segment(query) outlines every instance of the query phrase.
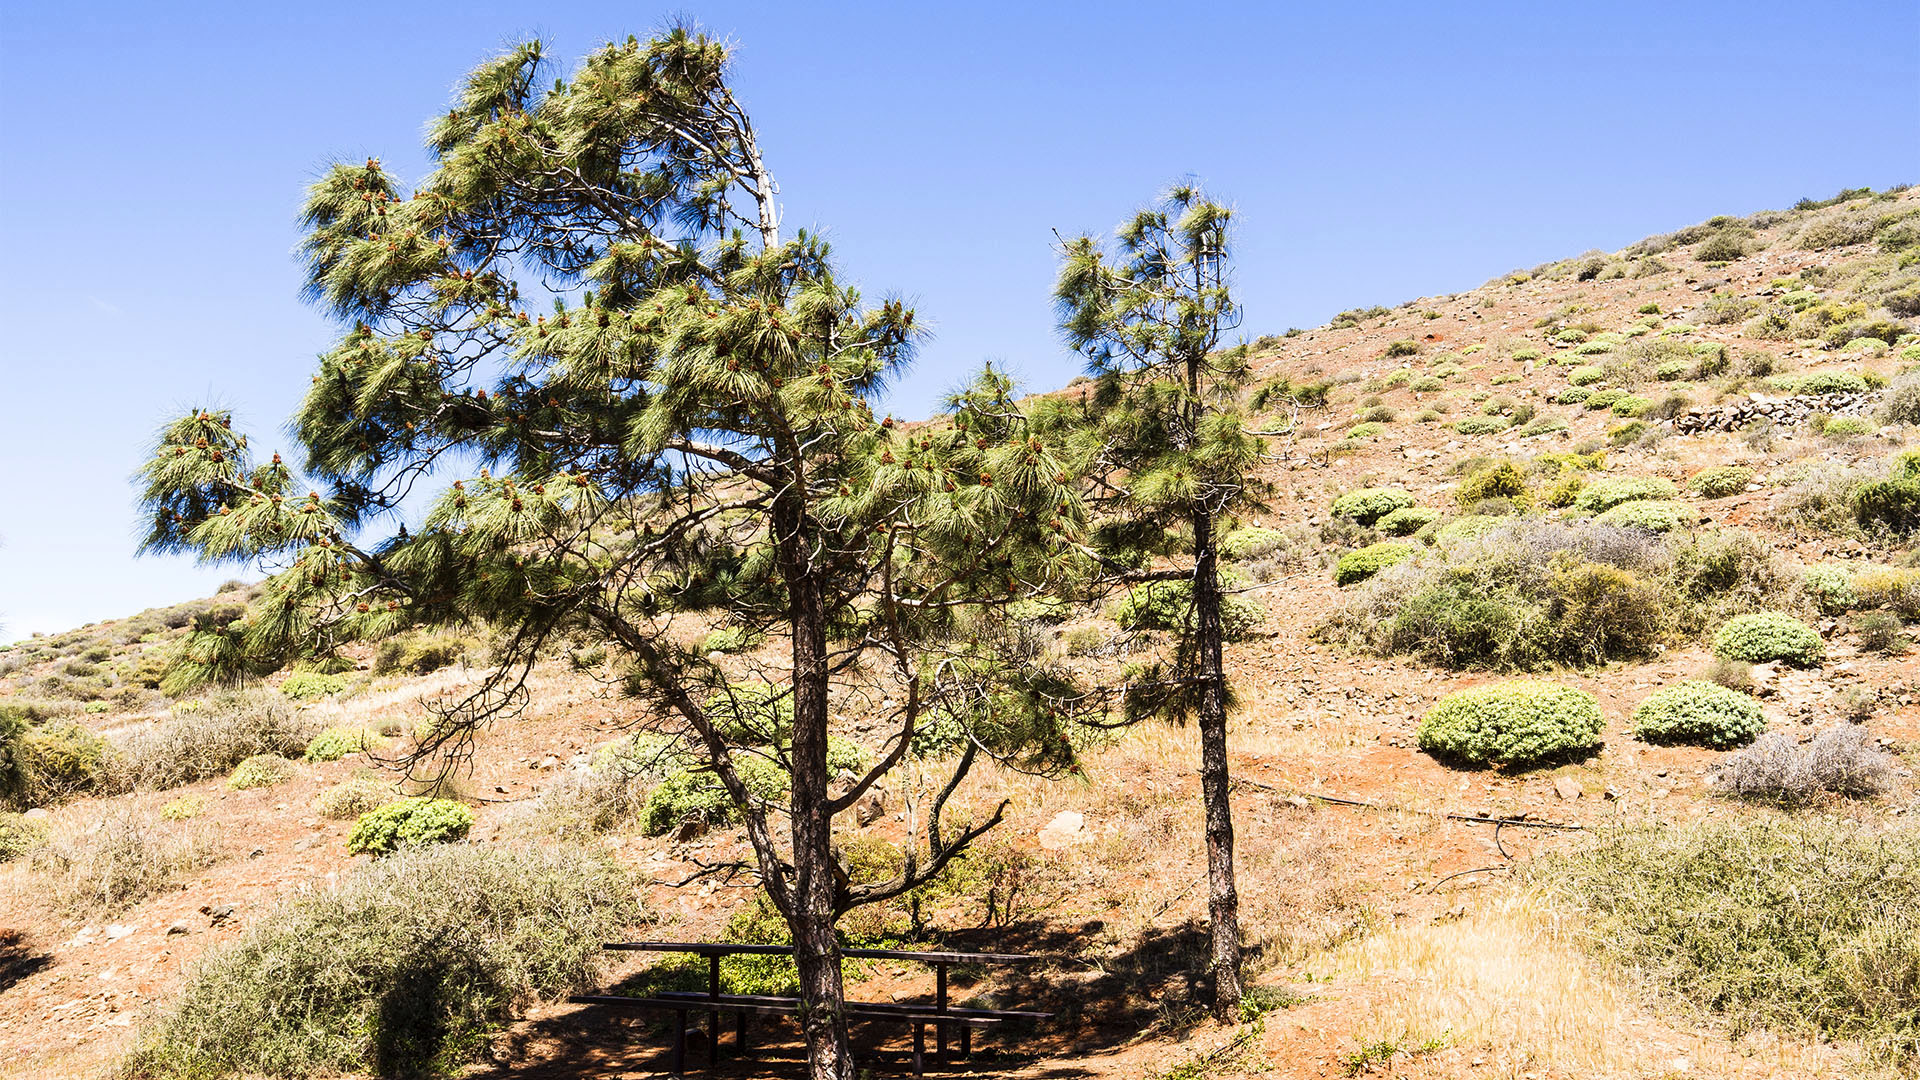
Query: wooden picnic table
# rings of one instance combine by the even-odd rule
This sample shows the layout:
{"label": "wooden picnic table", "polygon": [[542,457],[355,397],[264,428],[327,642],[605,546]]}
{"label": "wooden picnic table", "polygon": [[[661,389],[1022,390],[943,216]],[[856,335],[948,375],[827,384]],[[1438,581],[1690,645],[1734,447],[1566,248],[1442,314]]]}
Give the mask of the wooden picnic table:
{"label": "wooden picnic table", "polygon": [[[709,1068],[717,1060],[720,1011],[732,1012],[736,1019],[736,1050],[743,1055],[747,1052],[747,1017],[750,1013],[791,1014],[798,1010],[798,998],[757,995],[723,995],[720,991],[720,959],[731,955],[794,955],[792,945],[711,942],[640,941],[603,943],[603,949],[611,951],[679,952],[705,956],[709,962],[707,992],[663,991],[650,998],[626,998],[604,995],[581,995],[570,999],[585,1004],[671,1009],[677,1016],[673,1062],[675,1076],[684,1070],[685,1011],[704,1005],[709,1017]],[[971,1030],[1013,1019],[1047,1019],[1050,1012],[992,1009],[954,1009],[949,1005],[948,970],[954,964],[1013,964],[1048,959],[1032,954],[845,948],[840,953],[846,958],[899,960],[933,964],[936,972],[936,999],[932,1010],[914,1004],[847,1002],[849,1015],[862,1018],[906,1020],[914,1026],[914,1075],[923,1074],[923,1025],[933,1023],[936,1035],[936,1056],[946,1059],[948,1028],[959,1029],[961,1056],[971,1055]]]}

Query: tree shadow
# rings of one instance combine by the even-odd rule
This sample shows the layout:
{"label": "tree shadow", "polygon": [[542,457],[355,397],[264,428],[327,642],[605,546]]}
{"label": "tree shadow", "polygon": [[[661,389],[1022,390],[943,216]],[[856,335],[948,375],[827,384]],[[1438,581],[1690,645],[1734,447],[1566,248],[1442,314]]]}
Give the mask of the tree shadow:
{"label": "tree shadow", "polygon": [[50,965],[53,959],[50,955],[38,952],[28,945],[22,933],[14,929],[0,929],[0,992],[4,992],[25,979]]}

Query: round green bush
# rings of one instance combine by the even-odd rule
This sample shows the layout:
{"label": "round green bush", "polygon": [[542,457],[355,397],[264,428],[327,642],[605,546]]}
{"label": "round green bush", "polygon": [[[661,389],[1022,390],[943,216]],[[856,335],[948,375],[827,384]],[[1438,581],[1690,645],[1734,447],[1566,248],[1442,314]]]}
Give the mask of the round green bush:
{"label": "round green bush", "polygon": [[1753,663],[1785,661],[1801,666],[1813,666],[1824,656],[1824,642],[1815,630],[1790,616],[1779,612],[1762,612],[1735,616],[1727,621],[1714,636],[1712,644],[1715,654],[1725,658]]}
{"label": "round green bush", "polygon": [[1679,528],[1695,518],[1696,512],[1686,504],[1668,501],[1635,501],[1618,505],[1592,518],[1594,524],[1623,528],[1632,528],[1663,533]]}
{"label": "round green bush", "polygon": [[1502,498],[1520,502],[1527,496],[1527,483],[1525,473],[1512,461],[1501,461],[1470,474],[1462,483],[1456,494],[1456,500],[1462,507],[1470,507],[1487,499]]}
{"label": "round green bush", "polygon": [[463,803],[449,799],[406,799],[387,804],[362,815],[357,821],[347,841],[347,850],[353,854],[385,855],[403,848],[422,847],[464,839],[474,822],[474,812]]}
{"label": "round green bush", "polygon": [[1790,389],[1797,395],[1821,395],[1833,393],[1864,393],[1870,388],[1860,375],[1849,372],[1822,371],[1795,377],[1790,380]]}
{"label": "round green bush", "polygon": [[366,728],[350,726],[339,726],[325,729],[308,743],[303,755],[305,760],[315,762],[332,762],[348,755],[365,752],[377,740],[377,733]]}
{"label": "round green bush", "polygon": [[[738,810],[716,774],[706,768],[689,768],[672,774],[655,787],[648,797],[641,814],[642,831],[651,837],[664,834],[689,818],[697,818],[711,827],[732,824],[738,820]],[[762,756],[735,753],[734,758],[736,772],[750,793],[764,799],[776,799],[787,790],[787,777],[775,763]]]}
{"label": "round green bush", "polygon": [[343,675],[314,672],[296,672],[289,675],[280,685],[281,693],[296,700],[306,700],[334,695],[344,690],[349,682]]}
{"label": "round green bush", "polygon": [[1256,526],[1243,526],[1234,530],[1219,540],[1217,547],[1221,557],[1236,561],[1256,558],[1285,548],[1289,542],[1287,534],[1278,530]]}
{"label": "round green bush", "polygon": [[1355,425],[1346,432],[1346,438],[1353,439],[1363,439],[1372,437],[1381,433],[1384,429],[1384,425],[1376,421],[1365,421]]}
{"label": "round green bush", "polygon": [[1376,525],[1381,531],[1394,536],[1410,536],[1439,518],[1438,512],[1429,508],[1414,506],[1394,511],[1379,520]]}
{"label": "round green bush", "polygon": [[1645,413],[1653,404],[1650,400],[1642,397],[1632,396],[1626,396],[1616,400],[1610,405],[1610,410],[1614,415],[1624,417],[1638,417]]}
{"label": "round green bush", "polygon": [[1568,379],[1570,384],[1576,386],[1587,386],[1599,382],[1605,378],[1605,372],[1601,367],[1594,365],[1585,365],[1569,370]]}
{"label": "round green bush", "polygon": [[1633,712],[1636,736],[1650,743],[1679,743],[1725,749],[1747,744],[1766,731],[1767,721],[1757,701],[1749,695],[1706,680],[1690,680],[1659,689],[1643,701]]}
{"label": "round green bush", "polygon": [[1443,547],[1480,538],[1505,524],[1510,523],[1512,519],[1503,516],[1486,514],[1469,514],[1441,524],[1432,531],[1432,542]]}
{"label": "round green bush", "polygon": [[1554,401],[1559,404],[1575,404],[1584,403],[1594,392],[1585,387],[1570,386],[1562,389],[1555,397]]}
{"label": "round green bush", "polygon": [[1712,466],[1695,473],[1687,482],[1688,488],[1697,495],[1709,499],[1725,498],[1745,491],[1748,485],[1752,483],[1755,475],[1753,469],[1742,466]]}
{"label": "round green bush", "polygon": [[1337,564],[1334,578],[1336,585],[1345,586],[1367,579],[1386,567],[1394,565],[1412,556],[1416,550],[1412,545],[1388,542],[1381,542],[1343,554]]}
{"label": "round green bush", "polygon": [[1823,613],[1830,615],[1844,614],[1855,606],[1858,599],[1854,589],[1852,575],[1846,568],[1834,565],[1816,565],[1807,569],[1803,578],[1803,586]]}
{"label": "round green bush", "polygon": [[1463,417],[1451,426],[1458,434],[1472,436],[1496,434],[1505,431],[1512,426],[1512,422],[1504,416],[1482,416]]}
{"label": "round green bush", "polygon": [[1399,488],[1363,488],[1342,495],[1333,500],[1330,508],[1333,515],[1351,518],[1361,524],[1370,526],[1386,515],[1396,510],[1415,505],[1417,500],[1409,493]]}
{"label": "round green bush", "polygon": [[1439,758],[1472,765],[1523,766],[1567,757],[1597,747],[1605,724],[1595,696],[1584,691],[1546,681],[1518,680],[1459,690],[1442,698],[1425,715],[1418,730],[1419,746]]}
{"label": "round green bush", "polygon": [[1860,416],[1839,416],[1830,420],[1822,430],[1822,434],[1833,438],[1855,437],[1869,435],[1877,430],[1872,421]]}
{"label": "round green bush", "polygon": [[758,647],[763,640],[762,636],[745,627],[730,626],[712,630],[703,640],[699,650],[704,653],[735,653]]}
{"label": "round green bush", "polygon": [[1861,484],[1852,494],[1851,499],[1856,520],[1863,526],[1883,526],[1896,532],[1909,532],[1920,526],[1920,480],[1896,479]]}
{"label": "round green bush", "polygon": [[1583,513],[1596,514],[1631,501],[1672,499],[1676,493],[1674,485],[1665,479],[1654,477],[1621,477],[1594,480],[1584,487],[1574,501],[1573,508]]}
{"label": "round green bush", "polygon": [[1655,370],[1656,378],[1660,381],[1676,381],[1683,378],[1691,368],[1691,362],[1683,360],[1672,360],[1660,364]]}
{"label": "round green bush", "polygon": [[1596,391],[1585,399],[1584,405],[1589,410],[1607,409],[1628,396],[1626,391],[1616,388],[1607,388]]}
{"label": "round green bush", "polygon": [[227,781],[226,787],[235,790],[244,790],[275,785],[291,778],[294,773],[291,761],[283,757],[271,754],[249,756],[235,768]]}

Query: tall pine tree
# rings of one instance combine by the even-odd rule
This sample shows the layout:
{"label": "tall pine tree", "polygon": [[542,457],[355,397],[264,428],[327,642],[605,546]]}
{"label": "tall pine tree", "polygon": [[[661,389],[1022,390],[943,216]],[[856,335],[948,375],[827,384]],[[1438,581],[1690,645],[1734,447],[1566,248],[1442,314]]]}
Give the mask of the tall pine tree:
{"label": "tall pine tree", "polygon": [[1245,373],[1245,348],[1219,349],[1221,337],[1240,321],[1230,286],[1230,210],[1191,186],[1180,186],[1119,228],[1113,252],[1088,235],[1065,242],[1055,298],[1064,335],[1087,359],[1096,381],[1089,418],[1094,427],[1093,499],[1111,522],[1096,537],[1108,555],[1108,578],[1189,598],[1171,664],[1147,669],[1127,690],[1130,713],[1196,721],[1200,739],[1215,1013],[1222,1021],[1237,1021],[1242,993],[1241,951],[1226,736],[1231,697],[1223,665],[1223,604],[1218,543],[1233,511],[1252,505],[1248,479],[1263,447],[1245,427],[1237,402]]}
{"label": "tall pine tree", "polygon": [[[477,728],[524,708],[532,664],[574,634],[606,640],[654,726],[685,738],[742,815],[760,883],[785,918],[795,943],[811,1074],[820,1080],[851,1080],[836,920],[852,907],[898,896],[929,880],[1000,816],[951,821],[950,802],[977,760],[998,756],[1044,772],[1074,768],[1061,705],[1068,689],[1003,612],[1008,601],[1043,591],[1069,572],[1083,516],[1074,481],[1082,468],[1035,439],[1002,377],[983,374],[935,422],[911,426],[873,415],[871,399],[908,361],[919,333],[913,312],[896,300],[870,305],[837,278],[826,244],[804,231],[788,237],[752,122],[728,85],[728,48],[686,28],[594,51],[571,77],[548,83],[542,46],[528,43],[476,68],[430,134],[435,170],[409,192],[378,161],[334,166],[310,188],[305,213],[309,294],[344,324],[292,422],[302,462],[258,461],[224,412],[199,409],[168,424],[142,474],[150,527],[144,549],[268,563],[277,570],[243,617],[192,635],[171,686],[238,678],[419,624],[482,619],[503,632],[494,665],[474,687],[436,705],[439,721],[411,764],[458,762]],[[944,742],[954,748],[894,880],[853,884],[835,860],[833,824],[914,753]],[[688,623],[769,635],[788,652],[759,697],[735,692],[726,664],[686,644]],[[839,784],[828,766],[829,717],[858,706],[886,733],[872,766]],[[461,472],[411,534],[399,521],[410,491]],[[757,762],[777,765],[784,796],[750,783]]]}

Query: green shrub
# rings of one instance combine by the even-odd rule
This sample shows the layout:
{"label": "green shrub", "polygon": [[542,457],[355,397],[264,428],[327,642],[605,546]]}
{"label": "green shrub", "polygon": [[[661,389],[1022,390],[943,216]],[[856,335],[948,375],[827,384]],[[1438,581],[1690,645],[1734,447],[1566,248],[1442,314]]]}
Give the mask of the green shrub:
{"label": "green shrub", "polygon": [[376,652],[372,667],[374,673],[383,675],[397,673],[424,675],[467,659],[479,650],[479,643],[471,637],[444,631],[415,630],[384,640]]}
{"label": "green shrub", "polygon": [[1483,415],[1463,418],[1454,422],[1451,426],[1459,435],[1476,436],[1495,434],[1505,431],[1512,426],[1512,422],[1504,416],[1488,416]]}
{"label": "green shrub", "polygon": [[1886,655],[1897,655],[1905,652],[1908,644],[1902,621],[1898,616],[1886,611],[1868,611],[1856,616],[1854,627],[1859,637],[1859,646],[1863,651],[1879,653]]}
{"label": "green shrub", "polygon": [[337,726],[326,729],[312,739],[305,748],[303,754],[305,760],[315,762],[332,762],[350,754],[363,753],[378,740],[377,733],[366,728],[354,726]]}
{"label": "green shrub", "polygon": [[758,647],[765,638],[746,627],[731,626],[716,629],[705,636],[699,648],[702,653],[720,652],[725,653],[735,653]]}
{"label": "green shrub", "polygon": [[44,824],[17,813],[0,811],[0,865],[28,855],[45,844],[48,838],[48,829]]}
{"label": "green shrub", "polygon": [[1858,607],[1868,609],[1886,609],[1906,618],[1920,618],[1920,570],[1908,567],[1882,567],[1874,566],[1863,569],[1853,576],[1849,584],[1854,602]]}
{"label": "green shrub", "polygon": [[1655,370],[1655,377],[1660,381],[1676,381],[1684,378],[1693,367],[1691,362],[1683,360],[1674,360],[1659,364]]}
{"label": "green shrub", "polygon": [[205,811],[205,799],[195,794],[170,800],[161,807],[160,815],[164,821],[184,821],[198,816]]}
{"label": "green shrub", "polygon": [[176,709],[175,714],[123,741],[117,770],[127,785],[142,789],[163,790],[227,773],[247,758],[264,753],[288,757],[300,756],[320,726],[286,699],[268,690],[219,694],[199,709]]}
{"label": "green shrub", "polygon": [[1509,519],[1503,516],[1483,514],[1468,514],[1441,524],[1432,532],[1432,540],[1436,545],[1444,547],[1466,542],[1480,538],[1508,523]]}
{"label": "green shrub", "polygon": [[77,724],[49,724],[35,729],[15,714],[0,715],[0,806],[24,810],[110,787],[117,760],[110,743]]}
{"label": "green shrub", "polygon": [[1370,545],[1342,555],[1337,563],[1334,578],[1337,585],[1344,586],[1365,580],[1381,570],[1410,558],[1417,549],[1409,544],[1383,542]]}
{"label": "green shrub", "polygon": [[1665,533],[1681,527],[1695,519],[1695,511],[1684,503],[1665,501],[1634,501],[1618,505],[1593,517],[1594,524],[1614,527],[1640,529],[1658,533]]}
{"label": "green shrub", "polygon": [[1855,520],[1865,527],[1882,526],[1898,533],[1907,533],[1920,526],[1920,480],[1885,480],[1864,482],[1852,491],[1850,499]]}
{"label": "green shrub", "polygon": [[1587,365],[1574,368],[1568,373],[1569,383],[1574,386],[1588,386],[1602,381],[1606,376],[1605,370],[1601,367],[1596,365]]}
{"label": "green shrub", "polygon": [[1535,420],[1524,428],[1521,433],[1523,437],[1530,437],[1568,430],[1569,425],[1567,420],[1558,416],[1544,416]]}
{"label": "green shrub", "polygon": [[[689,768],[669,775],[650,792],[642,811],[641,822],[645,835],[656,836],[668,832],[689,818],[697,818],[709,826],[730,825],[740,819],[737,808],[716,775],[705,768]],[[733,758],[737,772],[750,794],[767,800],[778,799],[788,788],[788,777],[778,765],[764,757],[735,753]]]}
{"label": "green shrub", "polygon": [[1384,352],[1385,357],[1394,358],[1416,355],[1420,350],[1418,343],[1411,340],[1398,340],[1389,343]]}
{"label": "green shrub", "polygon": [[1561,390],[1553,399],[1558,404],[1580,404],[1585,402],[1594,392],[1586,387],[1570,386]]}
{"label": "green shrub", "polygon": [[1221,557],[1236,561],[1243,561],[1258,558],[1286,548],[1290,542],[1287,534],[1277,530],[1255,526],[1243,526],[1230,532],[1219,540],[1218,550]]}
{"label": "green shrub", "polygon": [[1624,447],[1639,441],[1649,431],[1649,425],[1643,421],[1635,419],[1608,429],[1607,436],[1609,445],[1616,447]]}
{"label": "green shrub", "polygon": [[347,852],[355,854],[387,855],[402,848],[430,846],[464,839],[474,822],[474,812],[463,803],[449,799],[426,798],[395,801],[361,815],[347,839]]}
{"label": "green shrub", "polygon": [[1695,494],[1704,498],[1715,499],[1728,497],[1744,492],[1753,481],[1755,475],[1752,469],[1742,466],[1713,466],[1701,470],[1688,479],[1687,486]]}
{"label": "green shrub", "polygon": [[1663,478],[1651,477],[1619,477],[1594,480],[1584,487],[1572,504],[1576,510],[1587,513],[1600,513],[1627,502],[1665,500],[1672,499],[1676,493],[1674,485]]}
{"label": "green shrub", "polygon": [[1761,1027],[1859,1041],[1876,1057],[1910,1066],[1920,1054],[1920,1011],[1914,1007],[1920,946],[1920,833],[1905,827],[1880,828],[1835,818],[1765,814],[1617,832],[1578,852],[1542,859],[1529,876],[1567,900],[1585,919],[1584,939],[1603,959],[1728,1020],[1735,1034]]}
{"label": "green shrub", "polygon": [[1695,258],[1702,262],[1730,262],[1744,257],[1747,252],[1746,238],[1740,232],[1733,230],[1721,230],[1711,234],[1694,249]]}
{"label": "green shrub", "polygon": [[[1180,580],[1147,583],[1133,588],[1114,606],[1113,618],[1122,629],[1179,631],[1187,625],[1192,605],[1192,581]],[[1228,640],[1243,640],[1264,618],[1264,610],[1258,602],[1228,594],[1220,599],[1223,630]],[[1223,573],[1221,583],[1224,588],[1232,588],[1236,580]]]}
{"label": "green shrub", "polygon": [[1750,696],[1707,681],[1689,680],[1657,690],[1643,701],[1633,712],[1636,735],[1650,743],[1678,743],[1724,749],[1745,745],[1764,732],[1768,723],[1757,702]]}
{"label": "green shrub", "polygon": [[1345,437],[1351,439],[1361,439],[1370,438],[1379,434],[1385,429],[1380,422],[1369,421],[1356,424],[1347,431]]}
{"label": "green shrub", "polygon": [[309,700],[338,694],[347,687],[348,681],[344,675],[306,671],[291,673],[280,685],[281,694],[296,700]]}
{"label": "green shrub", "polygon": [[1794,394],[1804,396],[1822,395],[1834,393],[1865,393],[1869,388],[1862,376],[1849,372],[1820,371],[1781,379],[1782,387]]}
{"label": "green shrub", "polygon": [[1520,680],[1460,690],[1445,696],[1426,713],[1417,731],[1420,748],[1444,760],[1473,765],[1526,766],[1569,757],[1598,747],[1604,724],[1595,696],[1577,689],[1543,681]]}
{"label": "green shrub", "polygon": [[1854,607],[1857,601],[1849,571],[1844,567],[1832,565],[1816,565],[1807,569],[1803,581],[1805,590],[1823,613],[1831,615],[1843,614]]}
{"label": "green shrub", "polygon": [[1364,488],[1340,496],[1333,500],[1330,509],[1334,515],[1353,519],[1363,525],[1371,526],[1379,519],[1396,510],[1415,505],[1417,500],[1409,493],[1399,488]]}
{"label": "green shrub", "polygon": [[1402,508],[1391,513],[1380,519],[1376,525],[1381,531],[1393,536],[1410,536],[1439,519],[1438,512],[1428,508],[1415,506]]}
{"label": "green shrub", "polygon": [[286,758],[271,753],[248,757],[236,766],[225,785],[232,790],[244,790],[275,785],[290,779],[294,774],[292,763]]}
{"label": "green shrub", "polygon": [[1610,410],[1614,415],[1628,418],[1642,416],[1653,404],[1649,399],[1629,395],[1616,400],[1609,406]]}
{"label": "green shrub", "polygon": [[133,1075],[162,1077],[366,1075],[413,1076],[456,1073],[485,1050],[488,1033],[505,1025],[520,1005],[598,986],[603,941],[615,938],[640,916],[630,880],[606,857],[565,846],[522,850],[457,848],[406,852],[348,872],[338,884],[294,897],[254,919],[239,940],[211,949],[191,968],[184,987],[170,1005],[145,1026],[126,1068]]}
{"label": "green shrub", "polygon": [[1511,461],[1502,461],[1473,472],[1465,479],[1456,493],[1456,500],[1462,507],[1471,507],[1487,499],[1500,498],[1524,504],[1528,491],[1526,477],[1523,471]]}
{"label": "green shrub", "polygon": [[1430,392],[1439,390],[1444,387],[1444,381],[1440,378],[1429,374],[1420,376],[1412,380],[1409,384],[1410,389],[1417,392]]}
{"label": "green shrub", "polygon": [[1725,623],[1713,637],[1713,650],[1718,656],[1754,663],[1784,661],[1800,666],[1816,665],[1824,655],[1824,643],[1816,631],[1788,615],[1777,612],[1757,612],[1736,616]]}
{"label": "green shrub", "polygon": [[1836,438],[1850,438],[1873,434],[1876,429],[1875,425],[1864,417],[1854,416],[1838,416],[1828,421],[1821,433],[1826,436]]}
{"label": "green shrub", "polygon": [[1585,408],[1591,411],[1603,409],[1609,409],[1616,403],[1628,397],[1626,391],[1615,388],[1608,388],[1596,391],[1587,397],[1584,402]]}

